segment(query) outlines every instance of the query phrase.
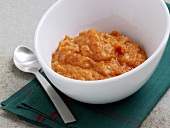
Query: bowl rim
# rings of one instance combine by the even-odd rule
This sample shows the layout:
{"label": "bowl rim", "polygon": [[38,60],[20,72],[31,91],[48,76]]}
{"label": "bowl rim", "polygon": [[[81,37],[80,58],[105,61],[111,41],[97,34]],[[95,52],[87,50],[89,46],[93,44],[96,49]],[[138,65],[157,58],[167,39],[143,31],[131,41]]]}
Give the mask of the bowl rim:
{"label": "bowl rim", "polygon": [[54,71],[48,66],[46,64],[42,58],[38,50],[38,37],[41,26],[43,23],[48,14],[52,11],[54,7],[62,1],[63,0],[59,0],[53,4],[45,13],[42,17],[38,24],[38,25],[35,32],[34,40],[34,44],[35,52],[40,63],[41,64],[45,67],[46,71],[50,72],[51,74],[55,76],[56,75],[59,79],[63,79],[64,81],[71,82],[76,82],[77,84],[94,83],[89,85],[91,86],[94,85],[96,86],[98,82],[103,83],[107,82],[111,82],[123,79],[132,74],[133,74],[139,70],[140,70],[150,63],[160,52],[166,43],[166,42],[168,39],[170,31],[170,20],[169,11],[164,1],[160,1],[166,12],[167,21],[167,25],[164,36],[161,42],[158,47],[148,59],[140,65],[132,70],[129,71],[125,73],[118,76],[104,79],[100,80],[94,80],[90,81],[78,80],[66,77],[59,74]]}

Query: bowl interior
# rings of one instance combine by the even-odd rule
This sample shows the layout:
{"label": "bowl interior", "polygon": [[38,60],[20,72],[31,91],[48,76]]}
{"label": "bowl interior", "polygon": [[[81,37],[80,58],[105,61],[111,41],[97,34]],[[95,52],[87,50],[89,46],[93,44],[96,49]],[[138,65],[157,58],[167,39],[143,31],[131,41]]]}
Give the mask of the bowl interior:
{"label": "bowl interior", "polygon": [[140,2],[136,0],[125,0],[127,1],[121,0],[98,0],[97,2],[93,0],[80,1],[74,0],[60,0],[54,4],[45,14],[38,25],[35,37],[35,46],[37,53],[37,55],[41,62],[42,62],[49,67],[51,67],[51,55],[57,48],[59,41],[63,39],[66,34],[73,37],[78,35],[79,32],[90,29],[90,28],[109,33],[113,30],[118,30],[122,34],[128,36],[132,41],[139,43],[143,47],[146,52],[149,58],[156,50],[161,43],[163,39],[167,29],[167,23],[168,21],[166,5],[160,0],[140,0]]}

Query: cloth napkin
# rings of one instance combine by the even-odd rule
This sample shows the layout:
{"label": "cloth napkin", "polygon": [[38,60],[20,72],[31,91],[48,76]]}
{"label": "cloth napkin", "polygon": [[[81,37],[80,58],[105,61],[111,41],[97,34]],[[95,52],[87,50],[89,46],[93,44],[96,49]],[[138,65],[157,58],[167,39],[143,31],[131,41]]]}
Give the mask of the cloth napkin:
{"label": "cloth napkin", "polygon": [[[0,103],[2,104],[4,110],[14,113],[21,119],[41,127],[50,128],[136,128],[140,126],[142,122],[145,118],[150,112],[167,90],[170,86],[170,78],[169,80],[170,72],[170,38],[160,63],[155,71],[151,77],[147,82],[141,89],[131,96],[123,100],[113,103],[102,105],[95,105],[82,103],[74,100],[64,95],[60,91],[56,90],[62,98],[75,117],[77,121],[73,123],[68,124],[64,124],[58,113],[50,100],[42,88],[39,82],[35,79],[26,85],[21,89],[6,100]],[[42,74],[46,77],[44,73]],[[170,5],[167,6],[170,7]]]}

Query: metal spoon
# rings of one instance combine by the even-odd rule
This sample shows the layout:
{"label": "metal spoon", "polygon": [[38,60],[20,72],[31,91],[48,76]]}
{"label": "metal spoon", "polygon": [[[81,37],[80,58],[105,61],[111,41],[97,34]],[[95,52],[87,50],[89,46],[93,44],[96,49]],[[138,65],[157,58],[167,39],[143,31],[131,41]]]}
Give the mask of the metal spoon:
{"label": "metal spoon", "polygon": [[13,59],[15,66],[24,72],[32,73],[35,74],[37,78],[40,82],[42,86],[50,98],[54,105],[58,111],[61,117],[65,123],[70,123],[76,121],[72,114],[60,97],[57,93],[45,78],[41,75],[39,71],[41,68],[41,67],[34,52],[32,51],[28,48],[24,46],[20,46],[15,49]]}

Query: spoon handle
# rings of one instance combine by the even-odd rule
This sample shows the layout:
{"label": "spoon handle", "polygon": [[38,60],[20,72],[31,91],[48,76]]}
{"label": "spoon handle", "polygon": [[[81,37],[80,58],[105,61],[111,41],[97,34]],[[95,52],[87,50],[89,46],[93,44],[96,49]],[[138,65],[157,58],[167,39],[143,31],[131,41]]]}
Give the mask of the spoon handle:
{"label": "spoon handle", "polygon": [[35,71],[35,74],[37,78],[48,95],[56,108],[58,111],[60,115],[64,122],[65,123],[70,123],[76,121],[74,117],[66,105],[63,101],[58,94],[49,83],[39,72],[38,70],[36,73]]}

